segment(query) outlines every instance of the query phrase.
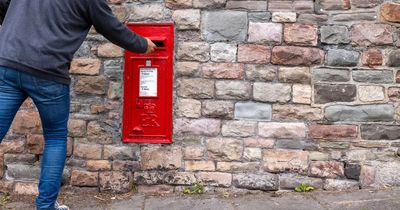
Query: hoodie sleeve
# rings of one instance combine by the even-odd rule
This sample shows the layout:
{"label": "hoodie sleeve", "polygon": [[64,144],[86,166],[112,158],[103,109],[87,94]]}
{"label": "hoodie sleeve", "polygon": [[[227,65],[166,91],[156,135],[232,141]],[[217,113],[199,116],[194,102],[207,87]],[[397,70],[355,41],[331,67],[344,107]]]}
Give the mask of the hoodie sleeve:
{"label": "hoodie sleeve", "polygon": [[3,23],[6,13],[8,9],[9,4],[11,0],[0,0],[0,26]]}
{"label": "hoodie sleeve", "polygon": [[110,41],[115,44],[123,48],[133,52],[142,53],[146,52],[147,48],[147,43],[146,39],[139,35],[133,32],[123,24],[115,17],[107,3],[106,0],[89,0],[89,12],[90,20],[97,32],[101,34]]}

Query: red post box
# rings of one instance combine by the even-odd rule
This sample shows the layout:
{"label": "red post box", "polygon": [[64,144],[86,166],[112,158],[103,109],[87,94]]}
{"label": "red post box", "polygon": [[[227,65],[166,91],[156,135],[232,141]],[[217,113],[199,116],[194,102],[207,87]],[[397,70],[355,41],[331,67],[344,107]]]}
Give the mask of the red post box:
{"label": "red post box", "polygon": [[130,142],[135,143],[172,143],[172,106],[173,84],[173,59],[174,37],[174,27],[173,23],[129,23],[128,27],[138,34],[151,39],[157,46],[154,52],[150,54],[139,54],[127,51],[125,53],[124,80],[124,100],[123,123],[123,133],[122,140],[126,143]]}

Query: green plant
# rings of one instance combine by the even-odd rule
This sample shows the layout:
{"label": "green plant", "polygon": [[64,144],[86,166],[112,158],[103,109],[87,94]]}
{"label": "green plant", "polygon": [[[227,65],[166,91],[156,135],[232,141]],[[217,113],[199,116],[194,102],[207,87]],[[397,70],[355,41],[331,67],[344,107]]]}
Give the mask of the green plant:
{"label": "green plant", "polygon": [[301,183],[300,185],[295,188],[295,191],[298,192],[309,192],[314,190],[315,188],[312,186],[308,184]]}
{"label": "green plant", "polygon": [[195,186],[186,187],[184,188],[183,193],[186,194],[200,194],[204,193],[204,185],[201,183],[197,183],[195,184],[193,185]]}
{"label": "green plant", "polygon": [[6,193],[0,197],[0,206],[5,206],[10,200],[10,194],[8,193]]}

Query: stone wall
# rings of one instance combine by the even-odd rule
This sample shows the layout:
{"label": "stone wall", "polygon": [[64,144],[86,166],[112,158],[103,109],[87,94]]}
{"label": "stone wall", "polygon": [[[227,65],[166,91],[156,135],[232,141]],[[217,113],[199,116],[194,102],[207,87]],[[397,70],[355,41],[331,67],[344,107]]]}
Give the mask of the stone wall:
{"label": "stone wall", "polygon": [[[175,21],[176,27],[174,110],[174,143],[170,145],[121,144],[123,64],[123,51],[105,40],[93,30],[77,53],[72,64],[72,97],[67,170],[65,172],[65,185],[103,191],[127,192],[136,184],[141,192],[168,192],[182,190],[182,186],[203,182],[210,191],[220,187],[232,190],[240,188],[266,190],[292,189],[300,183],[308,183],[320,189],[333,190],[386,187],[400,184],[400,161],[399,157],[400,137],[400,53],[400,1],[366,0],[280,0],[257,1],[214,0],[109,0],[114,12],[121,20],[154,22]],[[34,193],[39,170],[38,164],[43,145],[39,117],[31,101],[27,101],[19,112],[6,140],[1,145],[1,189],[21,193]]]}

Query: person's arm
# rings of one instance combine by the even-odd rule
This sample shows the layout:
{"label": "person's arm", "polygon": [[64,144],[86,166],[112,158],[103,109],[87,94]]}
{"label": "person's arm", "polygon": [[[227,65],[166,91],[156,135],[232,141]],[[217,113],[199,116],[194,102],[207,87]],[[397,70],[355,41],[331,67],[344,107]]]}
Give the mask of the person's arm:
{"label": "person's arm", "polygon": [[8,9],[9,4],[11,0],[0,0],[0,25],[2,25],[4,19],[7,11]]}
{"label": "person's arm", "polygon": [[91,21],[97,32],[101,34],[110,41],[115,44],[121,47],[130,51],[140,53],[144,53],[149,52],[148,45],[152,45],[150,44],[148,39],[144,38],[130,30],[115,17],[107,3],[106,0],[88,0],[89,6],[89,14]]}

